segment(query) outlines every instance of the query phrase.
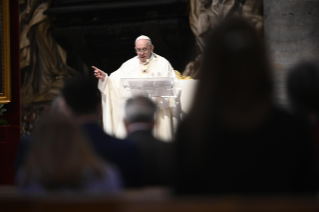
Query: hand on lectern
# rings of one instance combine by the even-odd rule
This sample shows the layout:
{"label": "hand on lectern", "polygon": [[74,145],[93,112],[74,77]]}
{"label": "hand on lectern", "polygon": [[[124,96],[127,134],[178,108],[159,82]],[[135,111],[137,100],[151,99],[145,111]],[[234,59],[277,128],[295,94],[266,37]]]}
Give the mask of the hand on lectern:
{"label": "hand on lectern", "polygon": [[94,73],[95,77],[102,80],[103,82],[104,80],[107,75],[106,73],[94,66],[91,67],[94,69]]}

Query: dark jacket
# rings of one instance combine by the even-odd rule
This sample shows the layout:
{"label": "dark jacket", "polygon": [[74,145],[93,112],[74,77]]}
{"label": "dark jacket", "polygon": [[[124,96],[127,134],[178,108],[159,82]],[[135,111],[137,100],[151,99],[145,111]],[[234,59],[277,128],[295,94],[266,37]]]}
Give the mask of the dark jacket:
{"label": "dark jacket", "polygon": [[[141,163],[140,154],[137,147],[135,143],[126,139],[122,140],[115,138],[105,133],[101,127],[94,123],[87,123],[82,126],[84,130],[91,142],[92,147],[99,156],[107,162],[109,162],[117,166],[119,170],[124,183],[124,187],[129,188],[136,188],[141,186],[142,184]],[[16,173],[19,168],[23,165],[28,153],[29,148],[32,137],[28,136],[21,138],[15,163],[15,167]]]}
{"label": "dark jacket", "polygon": [[[212,120],[210,124],[203,124],[203,132],[202,139],[198,140],[191,140],[189,134],[194,123],[183,122],[178,130],[174,152],[176,155],[176,166],[175,191],[178,195],[185,194],[189,195],[200,194],[218,195],[223,194],[293,194],[310,193],[314,194],[318,188],[318,181],[314,156],[314,149],[313,142],[309,125],[285,112],[278,109],[274,109],[268,120],[264,124],[249,131],[243,132],[235,132]],[[197,146],[201,142],[201,147]]]}
{"label": "dark jacket", "polygon": [[142,157],[143,181],[143,186],[166,186],[170,184],[171,177],[169,175],[172,162],[171,156],[171,144],[166,142],[161,141],[155,138],[152,134],[152,130],[140,130],[132,132],[128,135],[127,139],[134,141],[138,147]]}

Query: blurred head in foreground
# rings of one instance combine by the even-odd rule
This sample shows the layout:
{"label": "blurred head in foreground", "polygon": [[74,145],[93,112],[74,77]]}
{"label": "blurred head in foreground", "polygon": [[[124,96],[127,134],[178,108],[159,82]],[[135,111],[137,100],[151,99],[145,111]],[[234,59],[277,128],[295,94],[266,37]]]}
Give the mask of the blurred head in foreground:
{"label": "blurred head in foreground", "polygon": [[99,119],[102,113],[100,92],[97,87],[95,80],[82,77],[76,77],[66,81],[61,94],[62,98],[57,106],[62,106],[61,110],[63,113],[75,118],[80,121],[91,121],[89,120],[95,121]]}
{"label": "blurred head in foreground", "polygon": [[176,192],[180,194],[242,194],[246,195],[257,194],[269,194],[280,193],[284,194],[295,193],[315,193],[317,189],[317,184],[313,146],[309,125],[278,107],[272,102],[272,79],[262,41],[253,27],[241,18],[237,17],[226,20],[212,31],[204,51],[203,65],[199,73],[200,79],[193,107],[189,115],[180,125],[176,137]]}
{"label": "blurred head in foreground", "polygon": [[84,175],[85,171],[89,171],[94,176],[98,177],[102,175],[104,164],[94,153],[85,136],[81,131],[78,125],[73,122],[68,118],[58,115],[44,117],[38,121],[35,129],[34,136],[24,170],[26,175],[25,184],[29,184],[35,181],[45,188],[48,189],[71,188],[81,188],[85,182]]}
{"label": "blurred head in foreground", "polygon": [[[252,25],[242,18],[237,17],[228,19],[215,28],[207,39],[207,44],[205,48],[201,69],[199,73],[200,83],[197,89],[197,93],[192,110],[189,117],[198,123],[208,124],[213,119],[219,122],[226,127],[236,130],[243,130],[251,128],[256,125],[260,124],[266,115],[271,103],[272,93],[272,81],[267,59],[263,43]],[[196,128],[202,129],[202,126],[193,126]]]}
{"label": "blurred head in foreground", "polygon": [[297,115],[306,119],[314,120],[318,120],[319,108],[319,64],[313,61],[301,61],[292,67],[288,72],[286,82],[287,94],[290,104],[292,112]]}
{"label": "blurred head in foreground", "polygon": [[154,126],[155,122],[154,117],[155,119],[156,108],[157,110],[155,103],[150,99],[146,97],[140,96],[128,99],[125,105],[125,116],[124,121],[128,134],[132,131],[134,131],[134,128],[141,128],[141,127],[145,129],[152,130]]}

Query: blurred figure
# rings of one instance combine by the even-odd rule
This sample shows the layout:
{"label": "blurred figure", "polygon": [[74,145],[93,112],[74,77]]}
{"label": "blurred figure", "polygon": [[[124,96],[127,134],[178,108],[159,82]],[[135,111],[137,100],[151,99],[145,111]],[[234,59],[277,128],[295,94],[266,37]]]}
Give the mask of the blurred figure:
{"label": "blurred figure", "polygon": [[[26,158],[29,151],[30,145],[33,135],[25,135],[20,138],[19,144],[17,152],[15,159],[14,166],[15,173],[16,175],[18,171],[25,163]],[[64,110],[63,112],[63,108],[65,108],[65,101],[64,103],[63,98],[60,94],[53,99],[50,108],[50,112],[48,112],[52,115],[57,115],[62,114],[66,115],[65,112]]]}
{"label": "blurred figure", "polygon": [[76,78],[66,82],[62,92],[63,99],[66,107],[62,109],[66,113],[68,113],[72,120],[80,124],[85,132],[89,137],[96,152],[104,159],[113,163],[118,166],[124,181],[125,188],[140,187],[142,182],[141,175],[141,165],[140,156],[136,144],[126,139],[120,140],[105,133],[98,123],[98,118],[99,120],[102,114],[101,95],[96,85],[96,81],[83,78]]}
{"label": "blurred figure", "polygon": [[96,155],[90,145],[88,140],[82,132],[78,125],[74,124],[70,119],[60,116],[48,116],[37,122],[29,153],[24,167],[17,176],[17,183],[20,189],[23,193],[34,194],[42,194],[50,191],[65,192],[80,191],[92,193],[107,193],[118,192],[121,188],[120,177],[116,170],[111,165],[106,163]]}
{"label": "blurred figure", "polygon": [[127,133],[127,139],[134,141],[137,145],[141,153],[142,159],[143,186],[163,186],[168,185],[168,178],[169,166],[172,162],[171,157],[171,143],[164,142],[155,138],[152,132],[155,124],[155,116],[157,108],[154,102],[149,98],[140,96],[128,99],[125,105],[125,113],[124,122]]}
{"label": "blurred figure", "polygon": [[[54,115],[63,114],[69,117],[80,126],[89,139],[93,148],[101,158],[112,163],[117,166],[123,179],[125,188],[133,188],[140,187],[142,182],[141,165],[140,155],[136,144],[128,140],[121,140],[113,137],[105,133],[98,122],[101,116],[101,96],[96,84],[95,80],[87,79],[82,76],[66,81],[60,96],[56,97],[52,104],[51,111]],[[24,159],[27,155],[28,147],[30,144],[30,137],[21,139],[18,152],[16,159],[16,168],[23,166]]]}
{"label": "blurred figure", "polygon": [[199,73],[200,83],[197,89],[193,107],[187,118],[181,124],[177,133],[175,146],[176,168],[175,190],[176,194],[242,194],[305,193],[317,191],[313,148],[308,125],[275,106],[273,99],[272,77],[269,67],[264,47],[254,28],[242,18],[229,18],[215,28],[208,37],[204,52],[203,63]]}
{"label": "blurred figure", "polygon": [[317,153],[317,165],[319,169],[319,153],[319,92],[319,66],[318,62],[312,61],[301,61],[294,66],[289,70],[287,75],[286,84],[287,94],[290,105],[291,112],[295,115],[301,118],[310,123],[312,130],[314,136]]}
{"label": "blurred figure", "polygon": [[313,123],[318,123],[319,107],[319,66],[317,62],[311,61],[301,61],[294,66],[288,71],[286,83],[288,97],[290,104],[292,112],[297,115],[307,120],[309,120]]}

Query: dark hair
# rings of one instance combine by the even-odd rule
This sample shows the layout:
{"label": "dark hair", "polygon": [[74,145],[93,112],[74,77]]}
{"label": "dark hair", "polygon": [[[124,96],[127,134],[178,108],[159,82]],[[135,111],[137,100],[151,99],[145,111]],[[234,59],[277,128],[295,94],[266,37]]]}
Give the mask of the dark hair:
{"label": "dark hair", "polygon": [[89,114],[94,113],[97,111],[98,106],[101,102],[101,99],[100,92],[97,87],[97,83],[95,80],[83,77],[78,77],[70,79],[66,81],[64,86],[62,90],[62,95],[64,98],[66,103],[70,108],[74,114],[79,115]]}
{"label": "dark hair", "polygon": [[307,118],[310,112],[319,113],[319,64],[313,61],[301,61],[295,65],[290,69],[288,71],[286,82],[287,94],[291,108],[293,113],[299,116]]}
{"label": "dark hair", "polygon": [[256,129],[267,121],[267,117],[271,111],[272,105],[272,77],[269,68],[265,50],[262,41],[254,27],[244,19],[238,17],[227,19],[213,30],[208,37],[204,51],[202,65],[199,71],[199,83],[195,95],[191,111],[181,123],[176,136],[176,140],[187,154],[186,164],[194,164],[193,169],[204,161],[206,144],[211,138],[212,130],[219,128],[238,133],[250,132]]}
{"label": "dark hair", "polygon": [[221,122],[226,125],[231,126],[240,127],[247,123],[251,122],[251,125],[257,125],[252,123],[256,116],[256,113],[264,113],[263,108],[269,106],[272,100],[272,78],[263,42],[255,29],[249,22],[242,18],[238,17],[230,17],[211,31],[206,41],[207,44],[204,49],[202,65],[198,75],[200,82],[197,89],[194,102],[192,109],[189,115],[191,122],[203,124],[193,126],[198,128],[200,133],[203,130],[202,125],[208,126],[212,119]]}
{"label": "dark hair", "polygon": [[[272,78],[262,40],[250,23],[239,17],[235,17],[224,21],[212,31],[204,51],[203,63],[199,73],[200,79],[193,106],[188,116],[180,125],[176,137],[175,147],[176,173],[176,192],[184,194],[228,194],[238,193],[247,194],[309,192],[316,190],[314,161],[313,154],[313,146],[308,125],[276,107],[272,94]],[[284,163],[288,169],[282,169]],[[267,186],[262,182],[268,182]]]}

